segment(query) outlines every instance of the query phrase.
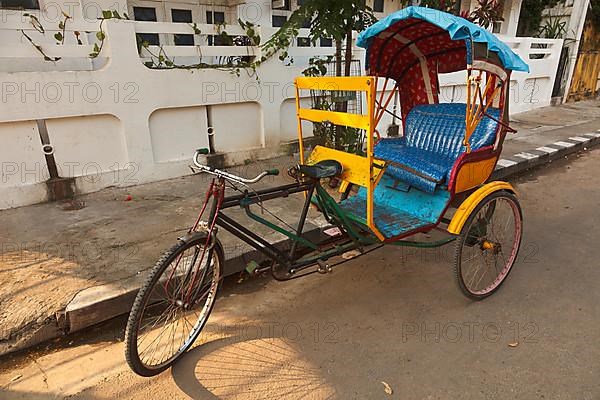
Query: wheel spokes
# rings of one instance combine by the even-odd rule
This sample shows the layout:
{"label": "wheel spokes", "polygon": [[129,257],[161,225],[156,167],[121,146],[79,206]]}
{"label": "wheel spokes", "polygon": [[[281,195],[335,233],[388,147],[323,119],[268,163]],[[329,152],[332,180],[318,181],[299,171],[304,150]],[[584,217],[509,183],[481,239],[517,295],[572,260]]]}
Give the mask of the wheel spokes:
{"label": "wheel spokes", "polygon": [[[176,256],[165,269],[152,288],[139,320],[137,332],[137,351],[140,361],[149,368],[157,368],[177,356],[185,348],[189,341],[203,325],[214,301],[219,276],[216,272],[216,260],[212,251],[206,251],[204,259],[200,255],[204,250],[203,246],[196,245],[186,249]],[[197,318],[197,322],[193,323],[188,320],[190,316]]]}
{"label": "wheel spokes", "polygon": [[[493,290],[504,278],[512,266],[520,240],[520,213],[515,202],[509,198],[500,196],[491,200],[479,210],[472,220],[461,248],[461,270],[462,280],[468,291],[475,294],[486,294]],[[509,251],[508,258],[505,250]]]}

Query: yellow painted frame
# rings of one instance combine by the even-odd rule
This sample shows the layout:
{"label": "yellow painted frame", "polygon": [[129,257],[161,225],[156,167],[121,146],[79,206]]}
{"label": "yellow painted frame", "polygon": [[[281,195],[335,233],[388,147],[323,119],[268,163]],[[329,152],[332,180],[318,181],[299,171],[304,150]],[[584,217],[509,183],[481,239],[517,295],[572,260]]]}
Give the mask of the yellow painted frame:
{"label": "yellow painted frame", "polygon": [[[473,76],[473,68],[468,68],[467,73],[467,83],[466,114],[465,118],[466,128],[463,143],[466,148],[467,153],[471,153],[470,138],[489,107],[500,93],[501,86],[497,86],[491,91],[491,84],[496,80],[488,78],[482,94],[481,83],[483,70],[479,70],[479,76]],[[484,105],[484,93],[487,97]],[[472,85],[476,86],[473,91]]]}
{"label": "yellow painted frame", "polygon": [[[367,187],[369,182],[369,176],[367,173],[369,169],[367,158],[362,156],[333,149],[318,145],[317,144],[305,162],[311,165],[323,160],[335,160],[341,163],[343,167],[343,171],[339,177],[343,182],[355,184],[363,187]],[[385,166],[385,161],[374,159],[373,163],[375,167],[372,172],[371,179],[377,184]]]}
{"label": "yellow painted frame", "polygon": [[516,192],[513,187],[509,183],[501,181],[493,181],[481,187],[474,192],[465,200],[464,200],[455,213],[447,229],[448,232],[458,235],[461,231],[468,218],[480,202],[489,195],[497,191],[506,190],[516,194]]}
{"label": "yellow painted frame", "polygon": [[[368,171],[365,175],[370,178],[366,180],[364,187],[367,189],[367,202],[366,207],[367,225],[374,234],[381,240],[386,239],[374,224],[374,191],[379,173],[374,175],[374,147],[373,138],[375,127],[376,78],[369,76],[362,76],[358,77],[299,77],[295,79],[296,97],[300,162],[305,163],[302,128],[302,121],[321,122],[327,121],[337,124],[366,130],[367,148],[366,161],[366,167]],[[300,90],[333,90],[366,92],[367,113],[362,115],[352,114],[333,111],[306,109],[302,108],[300,102]]]}

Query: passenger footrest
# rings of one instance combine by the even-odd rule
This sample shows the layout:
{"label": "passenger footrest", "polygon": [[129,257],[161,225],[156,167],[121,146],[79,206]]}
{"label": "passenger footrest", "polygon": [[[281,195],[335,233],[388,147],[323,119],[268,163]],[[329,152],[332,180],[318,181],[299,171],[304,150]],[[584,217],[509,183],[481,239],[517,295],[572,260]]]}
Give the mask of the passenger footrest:
{"label": "passenger footrest", "polygon": [[[374,211],[374,218],[376,226],[386,238],[390,238],[398,236],[410,231],[420,228],[429,224],[429,222],[423,218],[420,218],[400,209],[387,206],[383,204],[375,204]],[[366,216],[366,199],[361,196],[354,196],[342,202],[340,205],[344,211],[346,211],[351,219],[367,227]]]}
{"label": "passenger footrest", "polygon": [[[395,187],[396,181],[385,173],[374,191],[374,221],[377,228],[386,238],[394,238],[417,230],[421,228],[435,224],[446,208],[450,199],[450,194],[446,190],[436,189],[432,194],[410,188]],[[360,188],[357,194],[341,202],[340,206],[350,220],[367,227],[367,218],[366,214],[367,194],[365,188]]]}

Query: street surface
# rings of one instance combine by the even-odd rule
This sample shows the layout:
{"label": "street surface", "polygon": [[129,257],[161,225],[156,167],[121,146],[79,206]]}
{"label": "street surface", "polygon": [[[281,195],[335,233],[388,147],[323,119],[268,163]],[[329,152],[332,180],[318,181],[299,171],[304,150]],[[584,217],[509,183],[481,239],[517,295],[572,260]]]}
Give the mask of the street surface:
{"label": "street surface", "polygon": [[455,285],[452,268],[453,245],[434,251],[386,247],[337,267],[331,275],[314,275],[282,284],[265,277],[238,284],[234,278],[226,281],[209,323],[221,337],[188,353],[180,363],[156,378],[139,378],[129,371],[124,361],[122,337],[124,317],[44,347],[0,359],[0,399],[190,399],[372,398],[377,399],[571,399],[591,400],[600,398],[600,301],[598,261],[600,257],[600,149],[547,166],[514,180],[524,212],[524,235],[520,254],[511,276],[497,294],[479,303],[464,298]]}

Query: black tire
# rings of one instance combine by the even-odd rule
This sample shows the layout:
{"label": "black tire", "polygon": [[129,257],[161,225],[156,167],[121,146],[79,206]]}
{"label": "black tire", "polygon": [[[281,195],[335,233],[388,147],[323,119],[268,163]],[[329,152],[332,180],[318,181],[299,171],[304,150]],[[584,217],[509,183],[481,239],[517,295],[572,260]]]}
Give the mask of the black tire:
{"label": "black tire", "polygon": [[[455,244],[454,270],[458,286],[464,295],[473,300],[481,300],[495,293],[505,281],[512,269],[520,247],[523,229],[522,210],[516,197],[513,193],[506,191],[498,191],[489,195],[478,204],[466,221]],[[506,228],[513,219],[512,240],[510,250],[510,254],[506,255],[503,245],[499,240],[505,241],[506,237],[498,232],[494,232],[496,216],[503,211],[506,205],[508,205],[507,211]],[[487,274],[494,279],[482,289],[478,290],[472,284],[478,273],[476,269],[470,279],[466,279],[469,274],[466,263],[475,259],[482,260],[486,269],[479,279],[478,284]],[[464,254],[469,248],[476,256],[465,258]],[[488,257],[494,261],[494,271],[490,267]],[[502,269],[498,271],[498,260],[502,261]],[[477,253],[482,253],[479,259]],[[487,270],[491,270],[491,274],[488,274]]]}
{"label": "black tire", "polygon": [[[136,374],[147,377],[157,375],[171,366],[186,352],[202,332],[214,305],[220,281],[223,262],[223,247],[217,239],[211,239],[202,263],[206,268],[195,267],[207,240],[207,233],[198,232],[181,239],[161,256],[153,268],[136,296],[128,320],[125,335],[125,356],[130,367]],[[148,335],[154,334],[155,327],[162,318],[167,322],[172,315],[174,323],[178,323],[172,332],[173,336],[171,343],[172,354],[167,353],[168,357],[153,365],[142,357],[151,345],[158,348],[163,339],[163,331],[151,342],[145,350],[140,351],[139,347],[146,337],[140,338],[140,329],[145,330],[147,325],[155,321],[148,329]],[[201,313],[196,322],[188,325],[192,328],[187,336],[185,332],[188,314],[195,311],[198,305],[202,305]],[[174,346],[176,332],[179,337],[179,324],[182,320],[183,341],[178,346]],[[206,301],[202,302],[202,291],[207,283],[211,283],[206,296]],[[165,311],[157,317],[151,308],[166,307]],[[191,250],[193,257],[189,266],[185,265],[189,257],[185,257]],[[164,291],[165,300],[157,301],[155,296]],[[178,269],[183,258],[184,262],[182,270]],[[145,316],[151,318],[144,326]],[[165,345],[163,354],[169,346]],[[168,343],[171,333],[166,338]]]}

